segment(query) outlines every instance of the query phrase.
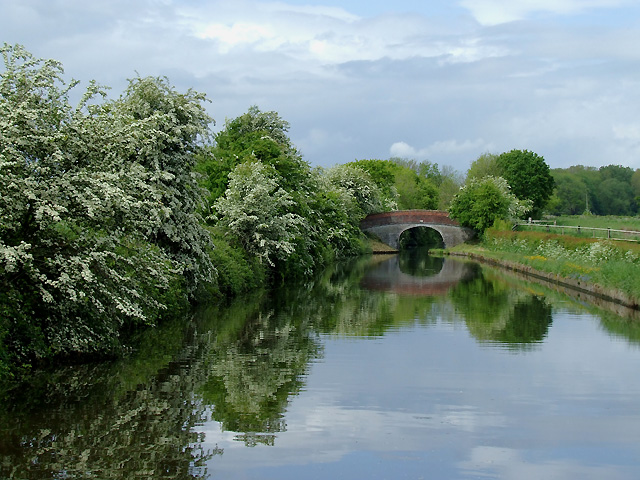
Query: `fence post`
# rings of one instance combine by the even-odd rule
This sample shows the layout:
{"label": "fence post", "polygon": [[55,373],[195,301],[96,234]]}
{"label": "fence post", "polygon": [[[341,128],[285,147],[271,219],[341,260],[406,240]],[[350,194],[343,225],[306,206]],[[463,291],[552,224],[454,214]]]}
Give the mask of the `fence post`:
{"label": "fence post", "polygon": [[607,229],[608,237],[609,240],[611,237],[611,230],[609,226]]}

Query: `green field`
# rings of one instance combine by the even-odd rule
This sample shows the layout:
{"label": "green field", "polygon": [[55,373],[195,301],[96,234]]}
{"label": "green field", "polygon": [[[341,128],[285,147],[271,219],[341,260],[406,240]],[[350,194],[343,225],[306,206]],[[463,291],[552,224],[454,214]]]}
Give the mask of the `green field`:
{"label": "green field", "polygon": [[553,224],[554,220],[558,225],[577,226],[604,228],[608,228],[620,230],[625,230],[640,231],[640,216],[633,217],[617,216],[578,215],[573,216],[564,216],[550,217],[546,218]]}
{"label": "green field", "polygon": [[640,242],[640,217],[610,216],[582,215],[574,216],[553,216],[547,217],[530,225],[526,225],[518,224],[517,231],[527,231],[544,232],[556,234],[567,235],[583,238],[601,238],[636,242]]}

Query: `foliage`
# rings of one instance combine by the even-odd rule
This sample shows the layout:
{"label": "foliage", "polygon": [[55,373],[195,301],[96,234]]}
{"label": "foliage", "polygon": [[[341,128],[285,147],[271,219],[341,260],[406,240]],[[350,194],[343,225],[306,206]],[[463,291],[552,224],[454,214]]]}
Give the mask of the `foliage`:
{"label": "foliage", "polygon": [[215,135],[215,143],[198,157],[198,171],[204,175],[202,184],[209,192],[208,199],[211,205],[226,192],[229,182],[229,174],[237,165],[250,161],[256,161],[273,166],[280,177],[280,185],[291,193],[298,189],[303,193],[311,169],[288,138],[289,123],[284,120],[274,111],[263,112],[256,106],[252,106],[246,113],[232,120],[227,120],[224,129]]}
{"label": "foliage", "polygon": [[556,183],[556,189],[553,197],[549,203],[549,213],[557,215],[572,215],[584,213],[590,213],[598,215],[634,215],[638,213],[640,190],[640,169],[635,171],[630,168],[617,165],[609,165],[598,168],[578,165],[563,169],[555,169],[551,171]]}
{"label": "foliage", "polygon": [[435,182],[441,179],[436,165],[425,163],[418,164],[414,161],[394,158],[389,160],[358,160],[349,164],[367,172],[382,191],[388,205],[397,204],[397,209],[435,209],[438,205],[438,190]]}
{"label": "foliage", "polygon": [[464,184],[465,180],[464,174],[448,166],[443,166],[440,171],[440,182],[438,186],[438,198],[439,200],[438,209],[447,211],[455,195],[463,184]]}
{"label": "foliage", "polygon": [[214,248],[209,251],[211,262],[216,266],[217,274],[217,293],[224,298],[231,298],[249,291],[255,291],[266,286],[267,280],[267,270],[264,264],[260,263],[258,258],[252,256],[239,245],[235,244],[234,239],[224,235],[223,229],[216,227],[211,227],[210,232]]}
{"label": "foliage", "polygon": [[466,181],[468,182],[474,179],[480,179],[487,176],[491,176],[495,177],[502,176],[500,168],[498,165],[498,155],[486,152],[480,155],[476,160],[472,162],[467,172]]}
{"label": "foliage", "polygon": [[355,217],[359,220],[369,214],[374,213],[391,210],[395,206],[383,193],[377,182],[374,181],[368,172],[349,164],[336,166],[326,171],[326,177],[329,184],[336,188],[345,195],[345,200],[344,204],[351,216]]}
{"label": "foliage", "polygon": [[559,214],[563,213],[571,215],[579,214],[585,212],[587,208],[587,187],[585,183],[581,178],[564,171],[552,170],[552,175],[554,179],[556,187],[555,191],[548,204],[547,208],[550,214]]}
{"label": "foliage", "polygon": [[532,200],[532,207],[529,213],[535,218],[539,218],[546,203],[553,193],[554,181],[549,168],[543,157],[533,152],[525,150],[512,150],[498,156],[497,161],[501,176],[506,179],[514,195],[521,200]]}
{"label": "foliage", "polygon": [[199,201],[199,191],[190,172],[193,155],[207,132],[208,119],[201,105],[204,96],[191,91],[179,95],[162,78],[133,79],[124,95],[115,101],[99,103],[102,90],[92,82],[77,108],[69,105],[69,93],[76,83],[65,84],[60,63],[35,59],[20,46],[5,46],[1,49],[5,65],[0,82],[0,230],[0,308],[3,315],[0,331],[11,360],[22,363],[56,354],[103,353],[119,348],[119,333],[125,328],[154,323],[168,307],[174,308],[184,303],[187,291],[194,293],[199,284],[213,282],[215,271],[206,252],[210,242],[193,211]]}
{"label": "foliage", "polygon": [[388,160],[367,159],[363,160],[358,160],[348,163],[347,165],[355,167],[368,173],[371,179],[378,187],[385,198],[392,202],[396,200],[397,195],[397,191],[395,187],[395,180],[396,164],[393,162]]}
{"label": "foliage", "polygon": [[464,226],[475,229],[480,235],[498,220],[502,220],[520,217],[531,208],[531,202],[521,201],[510,191],[509,186],[503,178],[490,176],[479,179],[473,179],[466,184],[453,199],[449,211],[451,217],[456,219]]}
{"label": "foliage", "polygon": [[216,201],[215,207],[220,215],[220,224],[228,229],[239,239],[246,251],[273,267],[276,260],[284,261],[295,249],[295,240],[307,226],[303,217],[289,211],[294,201],[289,193],[279,186],[274,168],[259,162],[255,161],[238,165],[229,175],[230,182],[224,196]]}

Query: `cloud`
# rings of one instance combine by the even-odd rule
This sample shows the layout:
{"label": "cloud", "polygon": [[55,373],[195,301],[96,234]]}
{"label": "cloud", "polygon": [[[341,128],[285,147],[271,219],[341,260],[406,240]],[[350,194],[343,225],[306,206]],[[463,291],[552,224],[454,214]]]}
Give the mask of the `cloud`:
{"label": "cloud", "polygon": [[387,154],[423,158],[464,171],[484,150],[499,151],[524,147],[544,155],[553,167],[576,163],[595,166],[617,162],[639,165],[640,159],[632,133],[640,103],[637,96],[640,31],[630,19],[638,18],[639,8],[630,0],[475,0],[389,3],[382,6],[349,1],[326,0],[309,5],[304,0],[258,1],[141,0],[137,2],[62,0],[0,0],[0,28],[7,43],[22,43],[38,57],[60,59],[69,77],[79,78],[84,86],[91,79],[112,87],[112,96],[118,95],[137,71],[141,75],[166,75],[178,89],[196,88],[213,100],[208,109],[221,127],[224,119],[242,114],[250,105],[279,112],[291,125],[291,136],[311,164],[328,165],[360,158],[384,158]]}
{"label": "cloud", "polygon": [[443,141],[437,141],[426,147],[418,149],[402,141],[393,143],[389,150],[390,156],[395,157],[421,159],[428,159],[434,157],[472,154],[476,152],[482,153],[494,149],[493,145],[482,139],[458,141],[458,140],[451,139]]}
{"label": "cloud", "polygon": [[605,8],[615,8],[629,3],[629,1],[621,0],[510,0],[506,2],[502,0],[462,0],[459,4],[469,10],[477,21],[483,25],[496,25],[524,19],[536,13],[549,13],[559,15],[567,15],[580,13],[590,9]]}

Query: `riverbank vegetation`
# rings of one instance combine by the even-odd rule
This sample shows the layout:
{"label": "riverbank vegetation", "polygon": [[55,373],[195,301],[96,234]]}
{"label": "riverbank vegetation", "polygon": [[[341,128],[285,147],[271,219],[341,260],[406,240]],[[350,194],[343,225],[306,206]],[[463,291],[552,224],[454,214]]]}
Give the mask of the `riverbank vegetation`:
{"label": "riverbank vegetation", "polygon": [[624,299],[625,304],[640,306],[640,284],[637,280],[640,276],[640,245],[630,242],[619,242],[604,240],[577,238],[572,236],[535,232],[512,232],[507,223],[501,225],[487,230],[481,241],[475,244],[461,245],[449,250],[453,253],[461,253],[504,264],[525,266],[535,271],[556,275],[558,280],[569,279],[574,284],[586,288],[597,287],[598,291],[614,298]]}
{"label": "riverbank vegetation", "polygon": [[264,112],[255,106],[236,119],[228,120],[220,132],[213,134],[205,94],[189,90],[180,93],[166,78],[134,77],[122,95],[110,100],[107,88],[91,82],[75,107],[71,102],[79,82],[66,80],[61,63],[34,58],[24,47],[5,45],[1,50],[5,68],[0,73],[0,338],[0,380],[51,360],[82,361],[127,353],[136,330],[153,326],[167,317],[184,315],[194,303],[217,301],[293,278],[307,278],[334,259],[366,253],[368,246],[358,224],[367,214],[399,207],[434,208],[457,187],[455,174],[440,172],[437,165],[400,160],[361,160],[327,169],[310,167],[288,137],[289,124],[275,112]]}
{"label": "riverbank vegetation", "polygon": [[[192,90],[179,91],[165,78],[135,76],[121,95],[110,99],[107,88],[91,81],[76,106],[71,104],[79,82],[66,80],[60,62],[37,59],[19,45],[0,48],[5,68],[0,74],[0,356],[0,381],[55,359],[75,362],[123,355],[135,348],[136,333],[171,318],[184,316],[194,304],[220,302],[242,293],[277,285],[288,279],[307,279],[334,260],[370,252],[372,247],[358,225],[367,214],[399,209],[442,209],[482,234],[497,221],[546,211],[564,212],[568,190],[566,178],[549,169],[543,158],[532,152],[516,150],[499,155],[484,154],[471,165],[467,177],[433,163],[398,158],[356,160],[329,168],[312,168],[288,137],[289,124],[276,113],[251,106],[245,114],[227,121],[214,135],[206,95]],[[609,167],[603,170],[577,169],[588,189],[605,177],[640,188],[636,172]],[[607,197],[603,188],[585,197],[596,210],[604,212]],[[633,213],[638,201],[629,199],[627,211]],[[421,239],[408,236],[404,241],[418,244]],[[551,196],[553,181],[559,186]]]}
{"label": "riverbank vegetation", "polygon": [[[475,229],[478,233],[478,244],[462,245],[452,249],[452,253],[462,253],[486,260],[552,275],[559,280],[567,280],[573,285],[596,290],[602,294],[619,299],[626,304],[637,306],[640,302],[640,248],[637,243],[591,238],[595,231],[586,231],[588,227],[602,230],[608,238],[607,229],[622,230],[639,230],[640,219],[631,217],[596,216],[592,214],[588,206],[589,201],[599,212],[612,211],[628,214],[636,210],[640,191],[632,187],[640,172],[612,165],[598,169],[574,167],[565,171],[549,169],[543,158],[531,152],[515,150],[502,155],[482,154],[471,166],[467,174],[466,184],[453,199],[449,212],[464,225]],[[571,204],[567,184],[585,186],[580,192],[586,211],[584,215],[576,216],[560,205]],[[540,222],[555,225],[544,231],[537,228],[531,217],[540,219],[544,213],[546,217]],[[617,191],[625,200],[616,211],[612,198]],[[556,228],[562,226],[583,226],[583,230]],[[513,232],[512,225],[523,222],[526,218],[525,225]],[[597,183],[597,179],[603,182],[607,179],[607,190]],[[550,213],[562,213],[551,217]],[[564,230],[567,235],[558,234]]]}

